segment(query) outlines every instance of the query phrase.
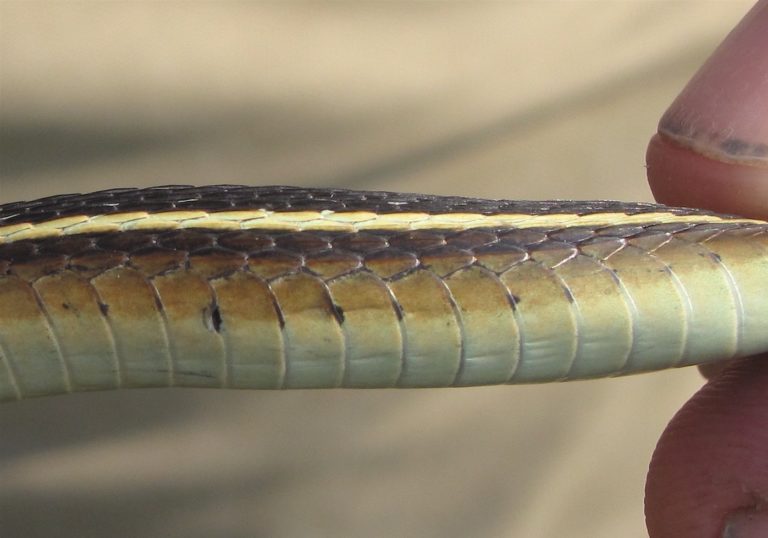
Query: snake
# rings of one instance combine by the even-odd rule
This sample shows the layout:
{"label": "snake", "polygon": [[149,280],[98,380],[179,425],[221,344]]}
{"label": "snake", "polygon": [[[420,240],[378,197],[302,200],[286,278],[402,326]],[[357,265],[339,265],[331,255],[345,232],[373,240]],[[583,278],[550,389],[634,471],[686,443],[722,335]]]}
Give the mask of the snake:
{"label": "snake", "polygon": [[547,382],[618,376],[742,357],[768,351],[768,300],[768,222],[652,203],[605,201],[516,201],[388,192],[278,186],[214,185],[114,189],[0,205],[0,401],[84,391],[152,387],[189,387],[261,389],[446,387]]}

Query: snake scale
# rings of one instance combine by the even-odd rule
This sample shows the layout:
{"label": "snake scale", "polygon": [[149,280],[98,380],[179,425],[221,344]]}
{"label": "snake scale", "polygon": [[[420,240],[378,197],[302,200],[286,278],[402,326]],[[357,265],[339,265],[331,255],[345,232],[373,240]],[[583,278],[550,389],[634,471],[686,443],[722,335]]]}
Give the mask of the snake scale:
{"label": "snake scale", "polygon": [[221,185],[206,187],[175,186],[102,191],[0,205],[0,401],[88,390],[169,386],[277,389],[343,387],[435,387],[556,381],[622,375],[768,352],[768,222],[645,203],[553,201],[547,202],[503,201],[383,192]]}

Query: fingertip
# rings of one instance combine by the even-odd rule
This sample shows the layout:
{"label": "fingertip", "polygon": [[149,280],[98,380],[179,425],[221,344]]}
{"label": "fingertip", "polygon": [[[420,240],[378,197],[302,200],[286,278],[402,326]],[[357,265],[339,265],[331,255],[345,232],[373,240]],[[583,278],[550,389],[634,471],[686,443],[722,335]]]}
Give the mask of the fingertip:
{"label": "fingertip", "polygon": [[676,415],[661,438],[650,464],[646,488],[646,520],[650,538],[718,538],[741,536],[737,532],[763,528],[761,519],[768,497],[768,465],[762,456],[768,443],[768,401],[765,397],[768,391],[768,356],[737,361],[725,372],[703,387]]}
{"label": "fingertip", "polygon": [[650,142],[646,156],[648,180],[655,199],[662,203],[673,206],[698,207],[724,213],[740,215],[753,218],[768,218],[768,168],[727,162],[713,158],[679,144],[660,134],[656,134]]}
{"label": "fingertip", "polygon": [[768,0],[760,0],[749,12],[693,77],[660,120],[658,132],[651,141],[647,151],[648,179],[656,199],[669,205],[707,208],[715,211],[757,218],[768,218]]}
{"label": "fingertip", "polygon": [[736,512],[729,517],[726,523],[722,534],[722,538],[764,538],[768,536],[768,513],[763,507],[758,507],[753,509]]}
{"label": "fingertip", "polygon": [[708,362],[698,365],[698,369],[701,375],[707,380],[711,380],[718,376],[726,369],[731,365],[731,361],[715,361],[713,362]]}
{"label": "fingertip", "polygon": [[[662,436],[650,464],[646,488],[646,519],[650,538],[730,538],[768,536],[768,462],[765,457],[768,440],[768,357],[735,360],[721,373],[708,372],[713,378],[678,412]],[[647,150],[648,180],[656,200],[671,205],[703,208],[760,219],[768,219],[768,0],[760,0],[701,68],[665,114]]]}

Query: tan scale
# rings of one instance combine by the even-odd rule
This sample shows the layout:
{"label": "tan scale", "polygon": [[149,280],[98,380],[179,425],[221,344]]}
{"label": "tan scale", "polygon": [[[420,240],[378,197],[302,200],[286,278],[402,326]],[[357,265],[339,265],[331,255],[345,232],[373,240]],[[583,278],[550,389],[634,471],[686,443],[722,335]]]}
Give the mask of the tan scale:
{"label": "tan scale", "polygon": [[385,283],[374,275],[366,272],[357,272],[332,280],[328,285],[333,303],[343,311],[344,321],[341,326],[345,334],[346,362],[344,385],[352,387],[395,387],[401,373],[404,359],[403,352],[403,337],[393,301]]}
{"label": "tan scale", "polygon": [[[625,366],[619,372],[654,370],[673,366],[681,360],[687,338],[687,311],[681,291],[671,278],[666,265],[643,250],[630,244],[625,244],[621,249],[612,251],[602,262],[605,267],[614,272],[625,292],[632,317],[632,347]],[[665,349],[667,354],[660,354],[659,349]]]}
{"label": "tan scale", "polygon": [[511,382],[536,382],[565,379],[573,364],[578,350],[578,339],[576,314],[561,281],[550,268],[536,261],[528,260],[512,267],[500,275],[502,281],[510,292],[515,303],[515,313],[522,343],[519,363],[512,376]]}
{"label": "tan scale", "polygon": [[576,332],[579,336],[576,354],[567,376],[577,378],[596,377],[622,371],[631,352],[633,337],[632,307],[628,303],[624,289],[615,279],[607,268],[590,257],[579,254],[552,269],[571,295],[576,327]]}
{"label": "tan scale", "polygon": [[[742,356],[765,352],[764,335],[768,334],[768,303],[765,296],[765,284],[768,280],[768,244],[766,234],[763,232],[757,236],[753,234],[721,234],[705,241],[703,245],[717,255],[721,261],[722,266],[726,268],[738,292],[741,316],[737,325],[738,354]],[[720,330],[727,331],[729,327],[724,324]]]}
{"label": "tan scale", "polygon": [[398,385],[404,387],[416,387],[436,385],[449,386],[453,384],[462,360],[462,346],[460,322],[456,317],[448,289],[442,281],[432,272],[425,270],[418,270],[389,283],[395,300],[402,310],[405,342],[405,361]]}
{"label": "tan scale", "polygon": [[280,311],[285,324],[283,331],[285,342],[287,369],[284,384],[285,388],[337,387],[341,385],[344,376],[345,350],[343,334],[333,311],[333,306],[325,284],[318,278],[302,273],[283,276],[271,284]]}
{"label": "tan scale", "polygon": [[[67,362],[67,367],[72,390],[88,390],[120,387],[121,383],[119,365],[109,327],[99,305],[99,299],[94,288],[87,279],[72,271],[64,271],[37,279],[33,286],[48,317],[59,347]],[[82,338],[85,333],[88,337]]]}
{"label": "tan scale", "polygon": [[162,315],[165,321],[171,359],[171,385],[201,387],[222,387],[226,376],[226,360],[223,341],[217,326],[216,302],[212,289],[207,280],[195,272],[181,270],[154,277],[151,282],[163,307]]}
{"label": "tan scale", "polygon": [[[0,352],[8,364],[9,375],[16,397],[27,397],[69,392],[73,389],[68,366],[45,314],[41,311],[35,291],[29,283],[15,276],[8,276],[0,279]],[[10,394],[2,394],[3,399],[7,399]]]}
{"label": "tan scale", "polygon": [[444,280],[458,308],[463,323],[463,336],[464,360],[456,379],[455,385],[464,386],[507,383],[520,360],[520,332],[513,311],[510,307],[510,298],[506,288],[497,275],[481,267],[471,267],[455,272]]}
{"label": "tan scale", "polygon": [[734,295],[734,286],[725,267],[712,256],[712,252],[700,244],[688,242],[674,237],[669,241],[652,251],[652,255],[667,265],[672,276],[673,282],[677,283],[687,305],[686,314],[687,324],[685,349],[679,365],[707,362],[725,356],[734,356],[738,348],[738,325],[743,318],[743,314],[739,298]]}
{"label": "tan scale", "polygon": [[173,359],[169,345],[166,322],[160,309],[155,289],[147,276],[140,271],[124,267],[109,270],[95,277],[91,281],[98,295],[101,304],[106,305],[108,322],[112,333],[120,373],[121,387],[133,387],[172,386],[174,380],[173,371]]}
{"label": "tan scale", "polygon": [[244,272],[238,272],[231,275],[213,280],[211,284],[222,321],[221,332],[225,350],[225,372],[223,383],[225,387],[242,388],[278,389],[283,387],[286,371],[286,351],[275,297],[265,281],[251,274]]}

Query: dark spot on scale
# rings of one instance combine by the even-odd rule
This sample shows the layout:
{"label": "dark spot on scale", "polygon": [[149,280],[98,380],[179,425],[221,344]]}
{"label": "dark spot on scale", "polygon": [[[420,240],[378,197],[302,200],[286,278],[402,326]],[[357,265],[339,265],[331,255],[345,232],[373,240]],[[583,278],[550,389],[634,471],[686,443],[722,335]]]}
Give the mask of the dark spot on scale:
{"label": "dark spot on scale", "polygon": [[285,327],[286,323],[285,318],[281,309],[277,304],[275,309],[280,327],[282,331]]}
{"label": "dark spot on scale", "polygon": [[344,323],[345,319],[344,312],[342,307],[334,303],[332,305],[332,309],[334,316],[340,325]]}
{"label": "dark spot on scale", "polygon": [[99,302],[99,308],[103,316],[108,316],[109,310],[109,305],[104,303]]}
{"label": "dark spot on scale", "polygon": [[214,302],[203,309],[203,322],[205,327],[210,331],[220,333],[222,329],[223,322],[220,310],[218,304]]}
{"label": "dark spot on scale", "polygon": [[393,304],[398,321],[402,321],[404,318],[404,313],[401,306],[398,301],[393,301]]}
{"label": "dark spot on scale", "polygon": [[70,305],[68,303],[64,302],[61,306],[66,310],[68,310],[70,309]]}
{"label": "dark spot on scale", "polygon": [[719,254],[715,252],[711,252],[710,255],[710,256],[715,262],[720,263],[722,262],[721,258]]}
{"label": "dark spot on scale", "polygon": [[521,298],[518,296],[510,293],[507,296],[508,301],[513,311],[517,309],[517,305],[521,302]]}
{"label": "dark spot on scale", "polygon": [[565,296],[570,303],[575,303],[575,299],[572,294],[569,288],[563,286],[563,291]]}
{"label": "dark spot on scale", "polygon": [[[180,370],[176,369],[172,371],[175,376],[180,377],[191,377],[211,379],[215,379],[216,377],[214,374],[206,372],[187,370]],[[150,371],[161,374],[167,374],[171,372],[171,370],[164,368],[159,368],[157,369],[153,369],[151,370],[147,369],[144,371]]]}
{"label": "dark spot on scale", "polygon": [[222,328],[222,324],[223,322],[220,310],[218,306],[219,305],[215,305],[212,311],[211,318],[212,318],[213,326],[214,330],[218,333],[220,333]]}

